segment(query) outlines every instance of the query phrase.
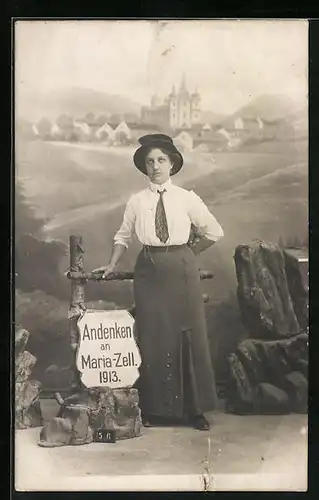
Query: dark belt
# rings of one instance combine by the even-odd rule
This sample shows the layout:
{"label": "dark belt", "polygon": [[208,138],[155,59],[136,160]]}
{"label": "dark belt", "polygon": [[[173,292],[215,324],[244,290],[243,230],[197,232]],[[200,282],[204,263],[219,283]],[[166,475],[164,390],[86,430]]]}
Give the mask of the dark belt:
{"label": "dark belt", "polygon": [[147,251],[154,252],[169,252],[179,250],[185,248],[187,248],[188,245],[185,243],[186,244],[179,245],[159,246],[157,246],[143,245],[143,249]]}

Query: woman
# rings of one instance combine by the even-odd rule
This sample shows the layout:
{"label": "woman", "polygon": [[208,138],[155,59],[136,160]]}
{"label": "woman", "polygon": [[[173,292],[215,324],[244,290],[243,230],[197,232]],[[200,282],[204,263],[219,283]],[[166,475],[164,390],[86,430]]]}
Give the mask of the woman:
{"label": "woman", "polygon": [[[136,326],[142,362],[139,381],[140,405],[145,426],[152,426],[158,417],[180,418],[188,416],[195,429],[208,430],[210,425],[204,416],[205,411],[217,409],[217,399],[214,374],[210,358],[203,302],[201,293],[200,278],[194,255],[206,249],[223,236],[223,230],[200,198],[192,191],[188,191],[174,185],[170,178],[182,169],[183,159],[170,137],[160,134],[151,134],[138,139],[141,145],[134,155],[134,164],[149,180],[148,187],[131,197],[127,204],[122,224],[115,236],[112,254],[109,264],[94,271],[105,277],[114,271],[119,261],[129,245],[134,230],[143,247],[136,262],[134,273],[134,291],[136,310]],[[203,235],[200,240],[192,249],[187,245],[190,235],[191,224]]]}

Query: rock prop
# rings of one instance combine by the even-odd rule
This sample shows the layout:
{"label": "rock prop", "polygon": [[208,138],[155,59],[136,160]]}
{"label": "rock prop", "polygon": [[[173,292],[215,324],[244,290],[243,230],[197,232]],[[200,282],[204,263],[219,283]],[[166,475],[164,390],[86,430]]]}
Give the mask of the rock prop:
{"label": "rock prop", "polygon": [[286,272],[288,285],[298,323],[303,330],[306,330],[308,326],[308,301],[309,297],[308,284],[308,259],[305,259],[305,254],[301,250],[293,249],[285,249],[283,253],[284,255]]}
{"label": "rock prop", "polygon": [[307,413],[308,383],[308,335],[306,310],[308,289],[304,279],[305,272],[300,270],[297,259],[292,251],[285,254],[278,246],[257,240],[250,245],[241,245],[237,247],[234,255],[238,282],[237,295],[243,323],[249,337],[239,343],[235,351],[228,356],[230,379],[228,391],[228,410],[237,413],[283,413],[292,412]]}
{"label": "rock prop", "polygon": [[239,343],[235,352],[229,356],[230,374],[231,383],[229,388],[230,410],[241,413],[277,413],[293,411],[302,413],[307,411],[307,396],[308,390],[307,373],[304,369],[308,364],[308,336],[305,332],[288,339],[268,341],[263,341],[259,339],[247,339]]}
{"label": "rock prop", "polygon": [[46,447],[55,447],[59,446],[87,444],[93,442],[94,431],[103,428],[109,430],[115,430],[116,440],[130,439],[141,435],[142,424],[140,410],[138,404],[138,391],[132,388],[122,389],[112,389],[100,387],[93,387],[95,388],[84,389],[80,393],[72,395],[63,401],[61,397],[57,394],[57,400],[61,406],[57,416],[46,424],[41,431],[40,436],[39,446]]}
{"label": "rock prop", "polygon": [[43,422],[39,397],[40,386],[40,382],[31,378],[32,370],[36,362],[36,358],[25,349],[30,335],[28,331],[18,327],[15,331],[15,429],[24,429],[32,427],[42,426]]}
{"label": "rock prop", "polygon": [[234,256],[238,283],[237,295],[243,323],[250,337],[268,340],[289,337],[300,332],[300,327],[294,309],[288,286],[285,269],[285,262],[283,253],[277,245],[257,241],[250,245],[239,245],[236,249]]}

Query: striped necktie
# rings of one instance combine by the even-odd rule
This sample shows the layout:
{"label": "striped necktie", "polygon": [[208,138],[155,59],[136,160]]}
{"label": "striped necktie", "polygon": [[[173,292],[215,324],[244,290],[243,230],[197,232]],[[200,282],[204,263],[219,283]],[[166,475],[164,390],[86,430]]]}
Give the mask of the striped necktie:
{"label": "striped necktie", "polygon": [[159,197],[158,202],[156,208],[155,221],[155,225],[156,235],[160,240],[161,242],[165,243],[168,239],[169,235],[166,215],[164,206],[163,201],[163,195],[166,191],[166,189],[162,190],[164,191],[156,191],[159,193]]}

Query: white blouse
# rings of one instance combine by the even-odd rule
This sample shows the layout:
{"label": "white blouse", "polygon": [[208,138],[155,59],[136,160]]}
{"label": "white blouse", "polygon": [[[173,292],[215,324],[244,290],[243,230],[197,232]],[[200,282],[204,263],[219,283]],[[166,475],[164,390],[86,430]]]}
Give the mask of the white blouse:
{"label": "white blouse", "polygon": [[[160,186],[149,182],[149,187],[131,196],[126,206],[122,224],[120,228],[115,235],[114,240],[114,244],[119,244],[123,245],[127,248],[131,241],[134,231],[139,240],[143,245],[158,246],[165,246],[186,244],[189,238],[191,223],[201,230],[202,234],[208,239],[216,241],[222,237],[224,233],[221,227],[199,196],[193,192],[174,185],[170,179],[164,184]],[[167,220],[169,235],[169,239],[164,243],[160,241],[155,232],[155,216],[156,208],[159,197],[158,190],[167,189],[163,196],[163,201]]]}

